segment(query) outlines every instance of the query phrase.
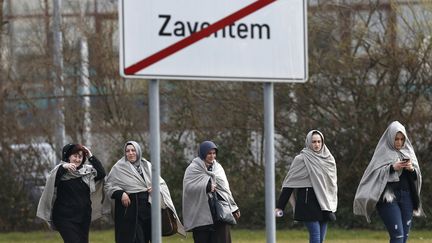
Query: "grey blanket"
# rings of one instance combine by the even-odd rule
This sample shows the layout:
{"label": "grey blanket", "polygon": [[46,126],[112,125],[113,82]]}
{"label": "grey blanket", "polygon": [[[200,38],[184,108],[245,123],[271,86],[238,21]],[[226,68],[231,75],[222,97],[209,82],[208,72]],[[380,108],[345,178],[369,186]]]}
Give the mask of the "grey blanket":
{"label": "grey blanket", "polygon": [[208,195],[206,191],[207,184],[210,178],[215,185],[216,183],[216,191],[224,200],[230,203],[232,213],[239,209],[233,198],[225,172],[222,166],[216,160],[214,162],[212,171],[208,171],[203,160],[198,157],[195,157],[186,170],[183,181],[183,215],[185,230],[189,231],[196,227],[213,224],[213,221],[208,202]]}
{"label": "grey blanket", "polygon": [[[356,192],[353,204],[353,214],[365,216],[367,221],[370,222],[370,216],[375,209],[376,205],[384,190],[388,182],[394,182],[399,181],[399,177],[400,173],[390,173],[390,167],[394,163],[404,158],[409,158],[412,162],[417,175],[417,179],[415,184],[418,196],[420,198],[422,179],[420,168],[412,145],[406,133],[405,127],[397,121],[393,121],[388,127],[380,139],[375,149],[373,156],[366,169],[363,175]],[[401,132],[405,137],[405,141],[404,145],[400,150],[396,150],[394,146],[395,137],[397,132]],[[425,215],[420,202],[419,209],[413,214],[416,216],[420,216]]]}
{"label": "grey blanket", "polygon": [[[282,187],[298,188],[313,187],[316,196],[322,210],[336,212],[338,203],[337,190],[337,174],[336,163],[334,158],[324,142],[324,137],[322,133],[316,130],[312,130],[307,135],[305,143],[305,147],[300,154],[295,157],[285,178]],[[313,151],[311,141],[313,132],[318,132],[321,136],[322,140],[322,146],[321,150],[317,152]],[[295,210],[295,194],[293,193],[289,201]]]}

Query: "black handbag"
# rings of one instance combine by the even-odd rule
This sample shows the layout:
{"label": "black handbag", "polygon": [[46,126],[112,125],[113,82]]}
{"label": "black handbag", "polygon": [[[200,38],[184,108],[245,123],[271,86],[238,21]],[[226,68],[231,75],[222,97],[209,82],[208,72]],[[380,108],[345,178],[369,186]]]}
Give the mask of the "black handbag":
{"label": "black handbag", "polygon": [[211,204],[211,208],[213,220],[215,223],[218,222],[224,223],[228,224],[233,225],[237,224],[236,220],[231,211],[231,207],[230,203],[221,199],[219,199],[216,192],[212,192]]}
{"label": "black handbag", "polygon": [[331,222],[336,221],[336,217],[335,213],[334,213],[330,211],[322,211],[323,213],[323,217],[324,221],[328,221]]}
{"label": "black handbag", "polygon": [[161,212],[162,230],[161,228],[162,234],[162,236],[170,236],[175,234],[178,232],[177,229],[177,221],[175,217],[174,216],[174,212],[173,214],[172,210],[167,207],[163,209],[162,208]]}

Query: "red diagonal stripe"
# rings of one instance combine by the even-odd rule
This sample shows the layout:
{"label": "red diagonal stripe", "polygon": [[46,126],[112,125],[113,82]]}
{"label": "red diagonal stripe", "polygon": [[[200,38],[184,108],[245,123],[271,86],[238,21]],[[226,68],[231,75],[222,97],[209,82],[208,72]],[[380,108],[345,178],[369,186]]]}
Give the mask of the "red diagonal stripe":
{"label": "red diagonal stripe", "polygon": [[165,58],[190,45],[210,35],[244,17],[266,6],[271,3],[277,0],[257,0],[257,1],[224,18],[205,28],[199,31],[194,33],[189,36],[142,60],[124,69],[124,73],[127,75],[132,75],[149,66]]}

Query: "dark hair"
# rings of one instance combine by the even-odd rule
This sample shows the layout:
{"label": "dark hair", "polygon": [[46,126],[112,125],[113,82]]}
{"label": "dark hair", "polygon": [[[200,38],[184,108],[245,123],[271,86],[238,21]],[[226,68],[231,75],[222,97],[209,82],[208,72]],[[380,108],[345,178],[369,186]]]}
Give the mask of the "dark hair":
{"label": "dark hair", "polygon": [[67,144],[69,145],[65,145],[62,152],[62,160],[66,162],[69,162],[69,157],[74,154],[79,153],[81,150],[83,154],[82,164],[83,163],[86,161],[86,151],[83,146],[84,145],[78,144]]}

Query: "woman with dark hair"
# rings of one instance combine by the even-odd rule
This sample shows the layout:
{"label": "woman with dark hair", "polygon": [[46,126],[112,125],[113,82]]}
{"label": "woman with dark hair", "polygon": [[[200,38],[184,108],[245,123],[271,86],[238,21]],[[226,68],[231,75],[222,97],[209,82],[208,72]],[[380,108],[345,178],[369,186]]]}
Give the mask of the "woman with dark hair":
{"label": "woman with dark hair", "polygon": [[[142,157],[142,151],[140,145],[134,141],[127,141],[123,148],[124,156],[118,160],[111,170],[106,180],[105,189],[107,196],[114,200],[114,213],[113,211],[115,226],[115,242],[120,243],[149,243],[151,240],[151,197],[152,187],[151,183],[152,179],[151,167],[151,163]],[[184,229],[178,217],[170,195],[169,189],[164,180],[160,177],[160,182],[161,204],[166,206],[172,212],[177,224],[177,233],[185,235]]]}
{"label": "woman with dark hair", "polygon": [[193,238],[195,243],[231,243],[230,227],[227,223],[219,222],[214,222],[211,210],[211,194],[215,191],[218,198],[227,202],[230,205],[231,211],[236,220],[240,218],[240,212],[238,207],[233,198],[225,172],[220,163],[216,161],[217,147],[212,141],[204,141],[199,148],[199,156],[192,160],[185,172],[183,182],[183,214],[185,230],[193,232]]}
{"label": "woman with dark hair", "polygon": [[284,208],[289,200],[293,207],[295,220],[304,222],[309,232],[309,243],[320,243],[324,241],[327,230],[327,223],[336,219],[334,213],[336,212],[338,200],[337,193],[337,172],[335,159],[325,144],[323,134],[317,130],[311,130],[306,137],[305,146],[300,153],[294,159],[286,176],[282,186],[282,190],[275,211],[277,217],[282,217]]}
{"label": "woman with dark hair", "polygon": [[390,239],[390,243],[406,243],[412,223],[413,214],[416,216],[424,216],[420,198],[420,192],[422,181],[422,177],[418,161],[412,145],[408,137],[404,126],[397,121],[393,121],[387,128],[376,146],[374,154],[365,171],[357,189],[353,205],[354,214],[365,216],[367,221],[370,222],[370,216],[376,208],[387,229]]}
{"label": "woman with dark hair", "polygon": [[[100,161],[94,156],[88,148],[80,144],[69,144],[63,147],[62,154],[62,162],[51,171],[39,203],[37,212],[37,216],[45,220],[53,229],[58,230],[65,243],[89,243],[89,230],[93,212],[93,219],[97,218],[101,213],[94,209],[102,209],[101,201],[102,187],[96,184],[96,182],[102,182],[105,175],[105,171]],[[99,200],[91,200],[97,198]],[[87,157],[89,162],[86,162]]]}

